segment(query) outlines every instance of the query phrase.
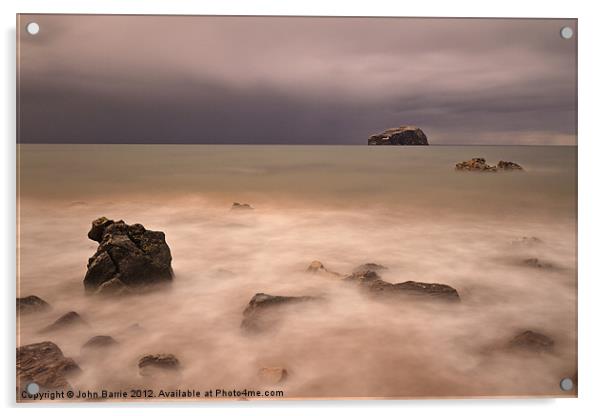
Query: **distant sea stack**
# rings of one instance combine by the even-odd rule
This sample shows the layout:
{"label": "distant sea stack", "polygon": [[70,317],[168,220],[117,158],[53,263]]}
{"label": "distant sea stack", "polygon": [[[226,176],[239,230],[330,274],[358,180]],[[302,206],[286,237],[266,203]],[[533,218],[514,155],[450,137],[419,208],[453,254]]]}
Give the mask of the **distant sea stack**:
{"label": "distant sea stack", "polygon": [[415,126],[400,126],[400,127],[388,129],[379,134],[373,135],[368,139],[368,145],[429,145],[427,137],[421,129]]}

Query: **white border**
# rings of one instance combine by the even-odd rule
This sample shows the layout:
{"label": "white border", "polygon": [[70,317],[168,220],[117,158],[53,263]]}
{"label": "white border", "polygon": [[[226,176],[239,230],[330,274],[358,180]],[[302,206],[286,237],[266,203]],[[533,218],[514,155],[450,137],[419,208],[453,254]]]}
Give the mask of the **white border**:
{"label": "white border", "polygon": [[470,415],[541,414],[551,415],[596,414],[602,408],[599,397],[602,345],[598,317],[602,317],[602,291],[598,239],[601,229],[602,200],[600,196],[601,146],[599,99],[602,95],[600,84],[601,65],[602,17],[595,1],[563,1],[549,0],[540,2],[520,0],[479,1],[457,0],[382,1],[253,0],[220,1],[190,0],[106,0],[102,1],[62,0],[4,0],[0,2],[2,26],[2,77],[1,124],[3,128],[1,173],[2,203],[2,226],[0,264],[4,268],[1,277],[4,286],[2,308],[3,313],[2,372],[0,379],[1,404],[14,412],[14,368],[15,219],[15,13],[109,13],[132,14],[208,14],[396,16],[521,17],[579,18],[579,286],[579,399],[481,400],[309,402],[234,403],[185,405],[123,406],[116,405],[64,407],[53,406],[23,407],[25,412],[42,412],[49,415],[85,411],[99,414],[114,413],[123,414],[141,411],[151,414],[162,414],[169,409],[190,413],[238,413],[248,415],[288,414],[305,415],[309,412],[320,414],[343,412],[354,415],[376,412],[384,414]]}

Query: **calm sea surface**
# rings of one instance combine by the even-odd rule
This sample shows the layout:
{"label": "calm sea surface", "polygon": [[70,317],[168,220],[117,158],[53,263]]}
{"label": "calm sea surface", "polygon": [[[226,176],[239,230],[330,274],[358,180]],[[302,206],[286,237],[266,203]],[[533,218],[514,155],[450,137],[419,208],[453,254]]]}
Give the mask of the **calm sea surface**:
{"label": "calm sea surface", "polygon": [[[164,352],[176,354],[184,367],[179,379],[169,381],[171,386],[200,389],[265,387],[257,377],[258,367],[285,366],[291,375],[282,387],[288,397],[407,397],[424,396],[558,394],[558,381],[576,373],[577,147],[462,146],[398,147],[338,146],[90,145],[19,145],[19,260],[18,295],[39,295],[54,306],[50,314],[22,317],[18,326],[20,345],[51,339],[80,364],[86,376],[72,382],[79,388],[157,387],[160,382],[140,379],[136,366],[137,357],[149,353]],[[107,301],[84,295],[82,282],[88,260],[98,245],[85,237],[92,220],[100,216],[143,224],[150,229],[164,231],[172,252],[176,278],[170,291]],[[327,268],[345,274],[364,262],[376,262],[388,267],[382,278],[390,282],[417,281],[449,284],[458,290],[463,301],[459,305],[391,304],[366,297],[354,287],[303,271],[312,260],[320,260]],[[240,332],[241,313],[252,296],[259,292],[281,295],[321,295],[329,301],[295,316],[284,316],[285,324],[270,336],[246,337]],[[554,353],[522,356],[499,349],[517,333],[530,328],[555,339]],[[503,159],[521,164],[526,171],[489,173],[455,172],[454,163],[482,156],[492,165]],[[65,333],[42,335],[37,331],[71,309],[81,314],[90,325]],[[93,335],[112,335],[121,345],[107,357],[85,357],[80,346]],[[229,210],[233,201],[250,204],[256,209],[246,213]],[[541,243],[524,245],[516,242],[524,237],[537,237]],[[524,261],[534,257],[547,267],[531,267]],[[134,334],[127,328],[137,322],[146,332]],[[219,268],[232,271],[231,278],[220,277]]]}

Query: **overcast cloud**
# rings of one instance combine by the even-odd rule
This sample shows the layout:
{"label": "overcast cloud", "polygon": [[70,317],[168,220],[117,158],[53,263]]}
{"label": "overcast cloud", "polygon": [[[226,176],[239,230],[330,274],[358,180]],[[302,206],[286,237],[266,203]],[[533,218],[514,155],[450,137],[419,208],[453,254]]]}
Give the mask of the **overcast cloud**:
{"label": "overcast cloud", "polygon": [[[412,124],[422,127],[432,144],[576,144],[576,39],[562,40],[558,33],[565,24],[577,29],[575,20],[342,18],[107,16],[22,15],[20,21],[19,73],[20,79],[20,108],[19,135],[21,142],[100,143],[257,143],[306,144],[365,144],[369,135],[393,126]],[[39,22],[42,31],[34,37],[23,31],[29,21]]]}

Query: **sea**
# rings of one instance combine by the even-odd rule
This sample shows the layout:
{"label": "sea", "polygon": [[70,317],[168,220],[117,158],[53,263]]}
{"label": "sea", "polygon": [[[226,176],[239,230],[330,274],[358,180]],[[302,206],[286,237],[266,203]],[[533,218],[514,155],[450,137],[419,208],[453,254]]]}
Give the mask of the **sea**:
{"label": "sea", "polygon": [[[17,247],[17,297],[37,295],[53,306],[49,312],[17,317],[17,346],[51,340],[83,370],[69,381],[75,389],[89,391],[132,389],[234,389],[282,390],[284,399],[337,398],[403,398],[564,396],[559,387],[560,378],[577,376],[577,148],[573,146],[351,146],[18,144]],[[101,216],[164,232],[173,257],[174,282],[167,289],[117,299],[85,295],[83,283],[87,262],[98,246],[86,237],[92,221]],[[333,277],[305,272],[314,259],[344,276],[363,263],[377,263],[386,267],[380,274],[389,283],[413,281],[451,285],[459,292],[461,303],[379,299]],[[281,316],[281,325],[267,333],[250,335],[241,329],[242,312],[255,293],[319,296],[325,300]],[[173,353],[182,364],[177,376],[157,379],[140,376],[137,363],[141,355]],[[554,339],[553,350],[541,354],[508,349],[510,339],[528,329]],[[455,163],[481,156],[493,165],[502,160],[519,163],[525,171],[485,173],[455,171]],[[41,329],[68,311],[77,311],[88,324],[55,333],[39,333]],[[82,344],[95,335],[111,335],[118,346],[91,355],[82,349]],[[265,367],[286,367],[288,378],[274,385],[265,382],[258,372]],[[231,210],[233,202],[250,204],[253,209]]]}

